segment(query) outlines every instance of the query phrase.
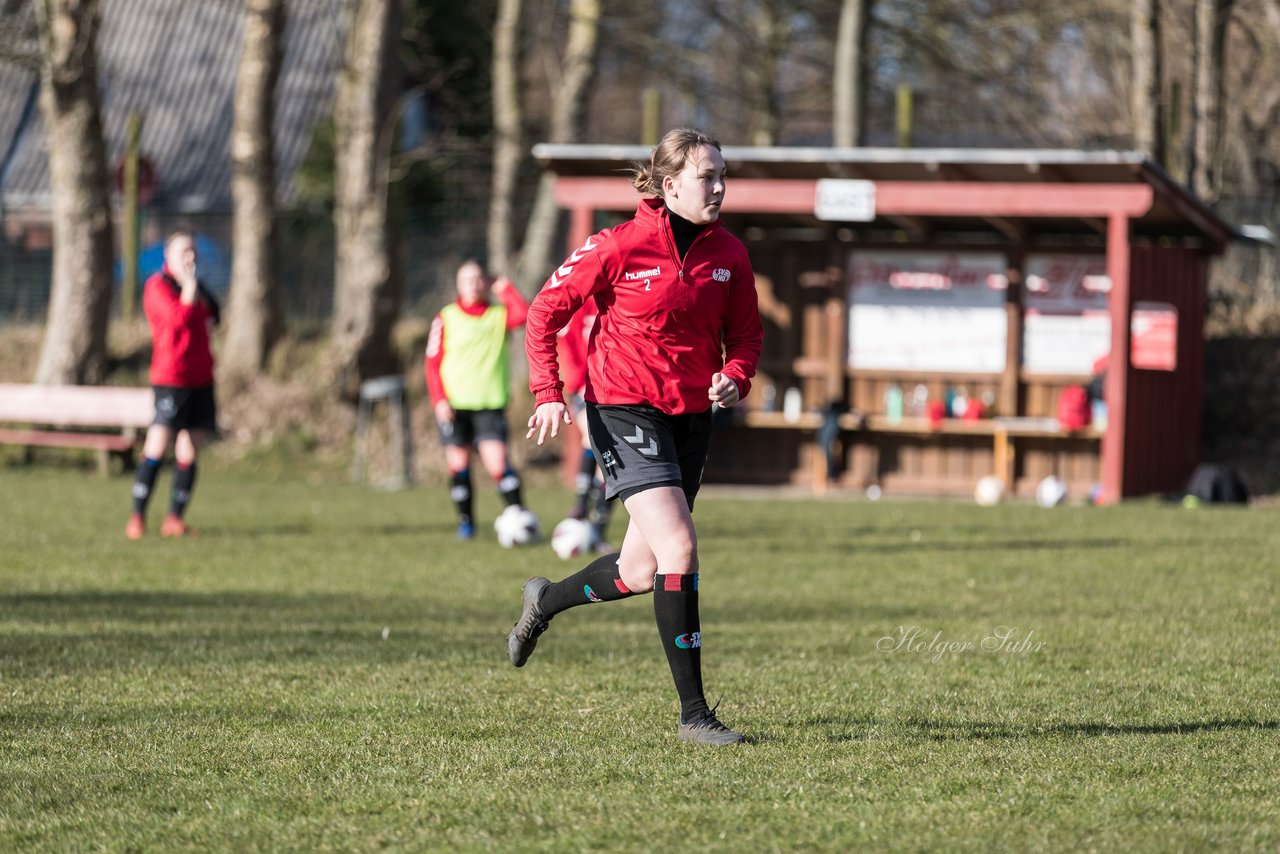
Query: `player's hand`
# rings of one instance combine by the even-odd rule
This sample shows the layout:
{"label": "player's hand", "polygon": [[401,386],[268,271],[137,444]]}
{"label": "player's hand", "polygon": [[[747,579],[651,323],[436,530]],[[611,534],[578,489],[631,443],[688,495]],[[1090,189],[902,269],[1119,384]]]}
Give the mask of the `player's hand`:
{"label": "player's hand", "polygon": [[499,276],[494,281],[491,287],[491,291],[496,295],[500,295],[507,289],[513,285],[510,280],[504,276]]}
{"label": "player's hand", "polygon": [[454,412],[452,407],[447,400],[440,400],[433,406],[435,417],[438,423],[444,424],[451,423],[454,419]]}
{"label": "player's hand", "polygon": [[179,299],[183,304],[190,305],[194,304],[198,296],[198,286],[195,262],[180,263],[176,269],[172,271],[173,276],[181,288]]}
{"label": "player's hand", "polygon": [[173,270],[173,276],[180,286],[194,288],[196,284],[196,266],[194,261],[188,261],[177,265],[177,269]]}
{"label": "player's hand", "polygon": [[549,430],[550,438],[558,437],[561,422],[568,424],[572,424],[572,418],[568,407],[562,402],[546,402],[538,406],[528,422],[529,429],[526,435],[526,439],[532,439],[537,432],[536,444],[543,445]]}
{"label": "player's hand", "polygon": [[731,407],[739,401],[740,397],[739,389],[735,381],[719,372],[713,374],[708,394],[710,401],[726,408]]}

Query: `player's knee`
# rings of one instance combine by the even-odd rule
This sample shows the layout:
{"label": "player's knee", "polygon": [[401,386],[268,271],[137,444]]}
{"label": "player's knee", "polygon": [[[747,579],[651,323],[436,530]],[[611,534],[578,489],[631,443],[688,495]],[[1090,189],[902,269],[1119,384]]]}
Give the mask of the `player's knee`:
{"label": "player's knee", "polygon": [[682,539],[672,541],[666,544],[659,555],[660,571],[666,574],[686,574],[698,571],[698,558],[696,542],[690,539]]}
{"label": "player's knee", "polygon": [[620,577],[627,589],[636,594],[646,594],[653,591],[655,583],[655,573],[651,571],[633,574],[629,574],[624,572],[620,572]]}
{"label": "player's knee", "polygon": [[650,561],[638,562],[629,562],[624,559],[619,560],[619,576],[628,589],[634,593],[641,594],[650,592],[654,589],[655,576],[657,569],[656,564]]}

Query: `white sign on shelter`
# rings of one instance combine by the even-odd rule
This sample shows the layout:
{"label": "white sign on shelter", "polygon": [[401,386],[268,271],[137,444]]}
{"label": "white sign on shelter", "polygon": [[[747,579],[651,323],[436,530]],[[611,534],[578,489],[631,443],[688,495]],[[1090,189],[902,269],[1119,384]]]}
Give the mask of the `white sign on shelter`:
{"label": "white sign on shelter", "polygon": [[818,219],[826,221],[869,222],[875,219],[876,190],[874,181],[837,179],[818,179],[815,196],[815,215]]}

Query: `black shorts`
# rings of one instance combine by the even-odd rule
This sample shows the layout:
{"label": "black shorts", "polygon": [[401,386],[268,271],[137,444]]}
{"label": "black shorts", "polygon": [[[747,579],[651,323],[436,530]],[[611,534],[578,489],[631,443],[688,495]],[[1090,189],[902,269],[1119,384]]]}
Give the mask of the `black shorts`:
{"label": "black shorts", "polygon": [[682,488],[691,511],[699,488],[708,453],[711,429],[711,412],[669,415],[651,406],[601,405],[587,402],[586,413],[591,444],[605,479],[606,497],[626,499],[644,490],[661,486],[677,486]]}
{"label": "black shorts", "polygon": [[213,385],[195,388],[155,385],[153,389],[155,397],[155,411],[154,424],[177,430],[198,430],[217,433],[217,416]]}
{"label": "black shorts", "polygon": [[469,447],[478,441],[497,440],[505,443],[508,439],[508,427],[504,409],[472,410],[454,409],[454,420],[450,423],[438,423],[441,441],[446,445]]}

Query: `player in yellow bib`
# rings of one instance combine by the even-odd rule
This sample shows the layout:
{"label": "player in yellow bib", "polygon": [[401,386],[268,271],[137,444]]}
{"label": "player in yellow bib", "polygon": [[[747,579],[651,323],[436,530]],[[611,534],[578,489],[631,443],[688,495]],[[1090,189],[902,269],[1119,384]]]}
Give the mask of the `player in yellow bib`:
{"label": "player in yellow bib", "polygon": [[[524,324],[529,305],[505,277],[490,281],[480,263],[469,259],[458,268],[455,281],[456,299],[437,314],[431,326],[424,366],[428,391],[441,436],[450,477],[450,494],[459,515],[458,537],[465,540],[475,537],[470,464],[472,446],[478,451],[482,465],[495,482],[506,506],[521,506],[521,480],[507,457],[508,431],[505,414],[509,391],[508,333]],[[491,293],[499,302],[490,302]]]}

